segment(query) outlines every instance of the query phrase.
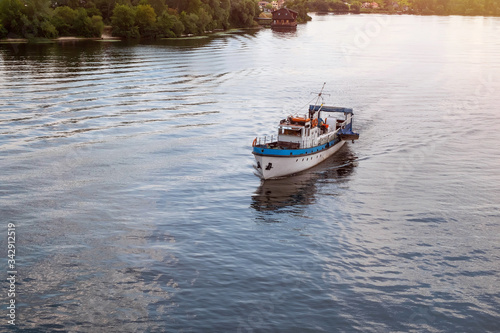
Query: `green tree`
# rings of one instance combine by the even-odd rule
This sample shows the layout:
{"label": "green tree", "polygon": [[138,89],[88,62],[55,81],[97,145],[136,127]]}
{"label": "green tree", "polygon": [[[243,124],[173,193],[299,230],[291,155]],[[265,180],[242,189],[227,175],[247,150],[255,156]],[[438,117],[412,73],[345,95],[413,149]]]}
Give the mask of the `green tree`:
{"label": "green tree", "polygon": [[258,4],[255,0],[234,0],[231,2],[232,8],[231,6],[230,21],[234,26],[252,26],[254,23],[253,19],[259,11]]}
{"label": "green tree", "polygon": [[65,36],[99,37],[101,36],[104,26],[101,16],[97,15],[89,16],[85,8],[72,9],[66,5],[62,7],[57,7],[54,11],[51,22],[60,35]]}
{"label": "green tree", "polygon": [[198,20],[197,25],[198,33],[203,33],[207,30],[212,30],[216,27],[212,24],[212,17],[210,13],[209,15],[209,10],[205,10],[205,8],[201,7],[197,12]]}
{"label": "green tree", "polygon": [[350,9],[353,13],[359,14],[361,10],[361,4],[362,6],[361,2],[357,1],[353,1],[351,4]]}
{"label": "green tree", "polygon": [[11,35],[24,36],[23,24],[23,20],[26,16],[24,4],[19,0],[0,0],[0,23],[3,27],[6,32],[8,32],[4,34],[10,33]]}
{"label": "green tree", "polygon": [[1,22],[0,24],[0,39],[5,38],[8,36],[8,33],[7,28],[6,30]]}
{"label": "green tree", "polygon": [[153,38],[156,33],[156,20],[157,16],[154,9],[151,5],[147,4],[148,5],[138,5],[135,10],[135,22],[138,27],[140,35],[147,38]]}
{"label": "green tree", "polygon": [[166,10],[158,17],[157,24],[158,37],[166,37],[171,38],[180,36],[184,31],[184,26],[177,16],[170,14]]}
{"label": "green tree", "polygon": [[195,34],[199,32],[198,29],[197,23],[199,19],[199,18],[196,14],[192,13],[189,14],[184,11],[180,13],[180,20],[184,26],[185,28],[185,33],[190,34]]}
{"label": "green tree", "polygon": [[73,28],[73,32],[75,36],[89,37],[93,37],[92,30],[92,22],[85,9],[80,7],[75,10],[76,14],[75,23],[74,21]]}
{"label": "green tree", "polygon": [[113,13],[113,10],[116,5],[116,0],[94,0],[94,3],[97,9],[102,13],[103,21],[108,24],[111,23],[111,17]]}
{"label": "green tree", "polygon": [[328,12],[330,7],[328,3],[324,0],[316,0],[312,3],[311,4],[311,8],[314,8],[315,11],[322,12]]}
{"label": "green tree", "polygon": [[201,0],[185,0],[185,6],[186,8],[184,10],[189,13],[195,13],[201,8],[202,4]]}
{"label": "green tree", "polygon": [[41,30],[41,36],[43,37],[52,39],[53,38],[57,38],[58,36],[58,32],[57,30],[51,22],[47,20],[46,20],[42,22],[40,26]]}
{"label": "green tree", "polygon": [[135,12],[133,8],[127,5],[117,4],[114,9],[111,21],[113,28],[112,32],[115,36],[127,38],[140,38],[139,30],[135,22]]}
{"label": "green tree", "polygon": [[221,24],[220,28],[227,29],[229,26],[229,20],[231,8],[231,1],[229,0],[220,0],[219,2],[220,6],[220,10],[215,16],[219,21]]}
{"label": "green tree", "polygon": [[62,6],[55,9],[51,20],[53,24],[61,36],[69,36],[73,34],[73,23],[75,22],[77,13],[71,8],[67,6]]}
{"label": "green tree", "polygon": [[50,0],[27,0],[25,4],[25,10],[26,16],[22,17],[23,27],[23,33],[24,37],[30,39],[40,37],[49,38],[53,38],[54,36],[53,32],[54,28],[50,22],[53,10],[50,6]]}
{"label": "green tree", "polygon": [[341,1],[334,1],[330,4],[330,8],[335,12],[348,12],[349,10],[349,6],[343,2]]}
{"label": "green tree", "polygon": [[101,37],[104,29],[104,24],[102,16],[98,15],[94,15],[91,17],[92,29],[91,29],[93,37]]}
{"label": "green tree", "polygon": [[149,3],[153,8],[158,17],[159,16],[162,14],[162,13],[168,9],[168,7],[166,4],[166,0],[149,0]]}
{"label": "green tree", "polygon": [[231,5],[229,0],[225,0],[221,1],[217,0],[202,0],[203,3],[201,9],[196,13],[201,19],[204,15],[204,11],[210,18],[207,23],[204,30],[227,29],[229,26],[229,17]]}
{"label": "green tree", "polygon": [[89,17],[97,16],[101,16],[102,19],[102,14],[100,10],[92,3],[92,5],[88,7],[85,7],[86,10]]}
{"label": "green tree", "polygon": [[308,4],[307,0],[289,0],[287,3],[287,8],[289,8],[298,12],[297,19],[299,23],[310,21],[312,18],[307,14],[308,12]]}
{"label": "green tree", "polygon": [[465,15],[482,15],[483,12],[484,14],[484,2],[480,0],[467,0],[465,1],[466,11]]}

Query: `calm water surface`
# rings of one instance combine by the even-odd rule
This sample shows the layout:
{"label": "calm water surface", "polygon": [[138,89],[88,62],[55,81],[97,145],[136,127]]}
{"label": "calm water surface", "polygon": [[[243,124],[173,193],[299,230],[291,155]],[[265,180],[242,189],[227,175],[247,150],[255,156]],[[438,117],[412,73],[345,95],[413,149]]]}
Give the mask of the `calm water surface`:
{"label": "calm water surface", "polygon": [[[7,223],[15,223],[17,238],[16,327],[18,331],[158,332],[497,332],[500,328],[500,115],[500,19],[479,17],[355,16],[318,16],[295,32],[281,33],[265,30],[223,34],[205,39],[169,41],[136,45],[101,42],[47,45],[0,45],[0,213],[2,224],[2,276],[6,277]],[[273,134],[278,120],[306,105],[326,81],[326,103],[355,108],[355,127],[362,137],[326,162],[293,178],[262,182],[254,175],[251,142],[257,136]],[[9,329],[4,301],[1,327]]]}

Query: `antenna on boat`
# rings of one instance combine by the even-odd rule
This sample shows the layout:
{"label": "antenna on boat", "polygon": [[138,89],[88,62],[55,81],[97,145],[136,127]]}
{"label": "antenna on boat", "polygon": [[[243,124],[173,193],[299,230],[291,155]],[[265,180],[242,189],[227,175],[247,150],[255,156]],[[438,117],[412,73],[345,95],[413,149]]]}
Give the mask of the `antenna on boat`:
{"label": "antenna on boat", "polygon": [[[323,96],[322,98],[324,88],[326,84],[326,82],[324,82],[322,87],[319,93],[318,94],[318,95],[315,105],[318,105],[318,103],[321,97],[322,102],[323,100]],[[329,95],[328,93],[327,95]]]}
{"label": "antenna on boat", "polygon": [[[321,107],[322,109],[324,99],[323,98],[323,91],[326,84],[326,82],[324,82],[322,87],[319,93],[318,94],[316,101],[314,105],[317,106],[321,98],[322,103],[318,109],[318,110],[311,110],[309,111],[309,115],[310,119],[314,115],[315,111],[318,111],[318,115],[319,115],[319,111],[321,111]],[[328,93],[327,95],[329,95]]]}

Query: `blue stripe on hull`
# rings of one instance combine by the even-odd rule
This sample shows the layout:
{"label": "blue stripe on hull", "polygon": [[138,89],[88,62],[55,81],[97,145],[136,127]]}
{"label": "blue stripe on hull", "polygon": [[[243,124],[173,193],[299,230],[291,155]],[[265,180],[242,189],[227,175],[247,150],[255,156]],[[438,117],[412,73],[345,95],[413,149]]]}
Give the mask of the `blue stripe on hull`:
{"label": "blue stripe on hull", "polygon": [[326,144],[309,148],[303,149],[283,149],[277,148],[277,149],[258,147],[253,147],[253,154],[267,156],[299,156],[312,154],[320,151],[326,149],[331,147],[340,142],[338,139],[334,139]]}

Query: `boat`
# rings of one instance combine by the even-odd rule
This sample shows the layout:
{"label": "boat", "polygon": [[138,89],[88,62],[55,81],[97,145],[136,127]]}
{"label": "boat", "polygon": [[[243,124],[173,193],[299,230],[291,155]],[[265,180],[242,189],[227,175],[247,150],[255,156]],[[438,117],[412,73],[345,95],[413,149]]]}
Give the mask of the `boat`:
{"label": "boat", "polygon": [[318,103],[322,97],[323,86],[315,104],[310,105],[307,113],[303,115],[294,114],[280,121],[277,136],[271,135],[269,142],[267,137],[261,138],[255,138],[252,144],[253,150],[252,152],[257,162],[254,166],[259,177],[263,179],[274,179],[289,176],[308,169],[324,161],[334,154],[348,141],[353,141],[359,139],[359,134],[352,131],[353,118],[354,114],[352,108],[329,106]]}

